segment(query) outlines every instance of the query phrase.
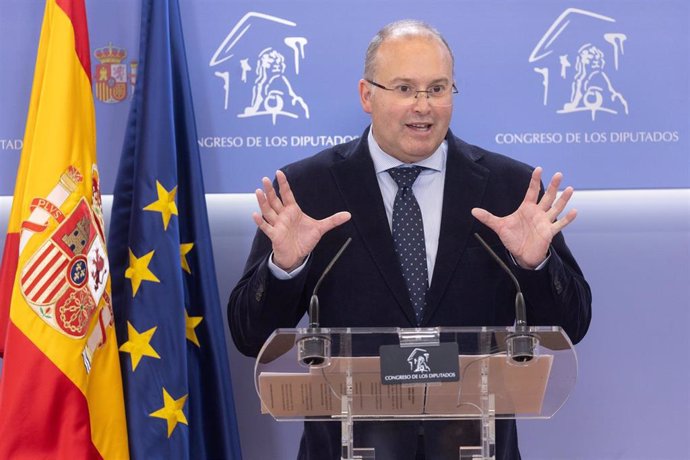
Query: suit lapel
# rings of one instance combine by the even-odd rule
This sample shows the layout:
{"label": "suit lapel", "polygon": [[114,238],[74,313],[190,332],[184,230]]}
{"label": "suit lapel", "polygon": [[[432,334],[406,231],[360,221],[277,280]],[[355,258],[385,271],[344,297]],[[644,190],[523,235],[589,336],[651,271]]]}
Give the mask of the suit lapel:
{"label": "suit lapel", "polygon": [[432,281],[427,296],[427,307],[424,314],[423,325],[430,318],[438,307],[464,251],[475,221],[470,212],[472,208],[478,206],[484,193],[488,179],[488,170],[476,163],[469,146],[456,138],[449,132],[447,137],[448,143],[448,151],[443,199],[441,224],[438,249]]}
{"label": "suit lapel", "polygon": [[345,160],[335,164],[331,170],[336,183],[352,216],[351,220],[393,296],[411,324],[415,324],[414,312],[400,268],[395,252],[392,238],[380,190],[367,144],[368,129],[354,146],[353,150],[344,152]]}

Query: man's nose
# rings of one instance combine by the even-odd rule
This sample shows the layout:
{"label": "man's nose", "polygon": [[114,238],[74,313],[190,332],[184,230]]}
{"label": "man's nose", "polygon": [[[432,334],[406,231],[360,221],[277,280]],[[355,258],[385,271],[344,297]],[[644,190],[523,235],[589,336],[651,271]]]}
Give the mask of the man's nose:
{"label": "man's nose", "polygon": [[416,95],[413,102],[413,106],[416,111],[428,111],[431,107],[429,96],[427,91],[417,91]]}

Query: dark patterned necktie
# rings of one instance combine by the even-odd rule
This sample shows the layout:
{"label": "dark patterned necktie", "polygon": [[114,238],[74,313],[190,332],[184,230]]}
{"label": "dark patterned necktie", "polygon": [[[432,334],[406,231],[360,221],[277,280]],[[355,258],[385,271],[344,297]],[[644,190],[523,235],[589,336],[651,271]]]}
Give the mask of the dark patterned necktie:
{"label": "dark patterned necktie", "polygon": [[392,218],[392,233],[396,252],[415,313],[417,325],[421,323],[424,308],[426,304],[426,294],[428,286],[428,275],[423,224],[421,211],[411,187],[424,167],[414,166],[412,167],[396,167],[387,171],[398,185],[398,189],[394,202]]}

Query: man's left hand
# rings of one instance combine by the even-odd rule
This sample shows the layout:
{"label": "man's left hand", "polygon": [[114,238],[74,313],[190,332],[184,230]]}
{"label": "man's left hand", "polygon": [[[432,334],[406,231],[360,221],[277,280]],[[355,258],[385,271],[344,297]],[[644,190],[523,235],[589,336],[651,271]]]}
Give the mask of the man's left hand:
{"label": "man's left hand", "polygon": [[553,177],[541,200],[537,201],[539,196],[542,168],[538,166],[533,172],[526,194],[521,204],[515,212],[505,217],[498,217],[481,208],[472,208],[472,215],[495,232],[519,265],[527,269],[534,269],[545,260],[553,237],[576,218],[577,209],[570,209],[565,216],[559,219],[558,217],[565,208],[574,191],[572,187],[567,187],[557,199],[558,188],[562,179],[562,174],[558,171]]}

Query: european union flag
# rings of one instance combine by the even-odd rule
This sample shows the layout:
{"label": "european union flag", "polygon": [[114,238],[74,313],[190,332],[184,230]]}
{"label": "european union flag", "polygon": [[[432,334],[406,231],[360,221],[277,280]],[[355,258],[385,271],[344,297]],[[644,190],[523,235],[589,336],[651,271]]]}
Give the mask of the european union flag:
{"label": "european union flag", "polygon": [[131,457],[140,459],[163,458],[210,458],[241,459],[222,315],[215,274],[184,43],[177,0],[145,0],[143,4],[139,69],[115,189],[108,245],[111,264],[113,300],[124,387]]}

